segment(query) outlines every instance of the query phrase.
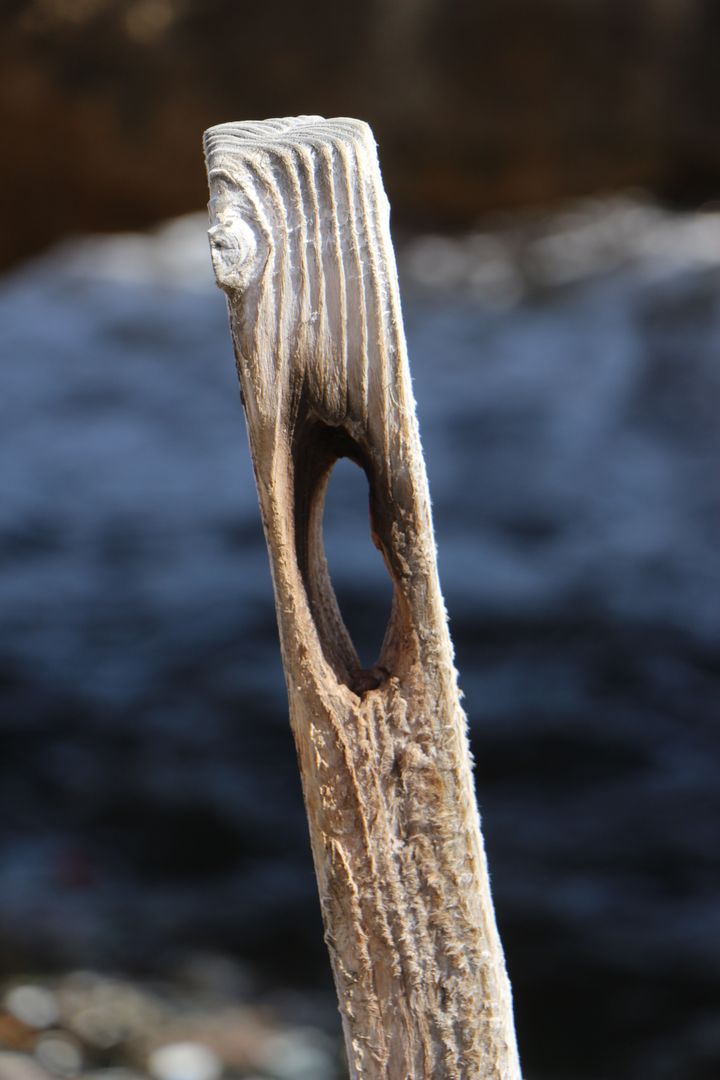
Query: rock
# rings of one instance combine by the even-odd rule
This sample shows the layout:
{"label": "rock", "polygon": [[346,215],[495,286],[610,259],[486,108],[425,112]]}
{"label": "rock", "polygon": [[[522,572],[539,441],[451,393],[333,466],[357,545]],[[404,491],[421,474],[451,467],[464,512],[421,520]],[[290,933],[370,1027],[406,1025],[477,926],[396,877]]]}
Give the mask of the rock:
{"label": "rock", "polygon": [[38,1039],[34,1052],[37,1059],[49,1072],[58,1077],[73,1077],[79,1073],[83,1062],[82,1052],[77,1042],[66,1033],[58,1030],[47,1032]]}
{"label": "rock", "polygon": [[52,1080],[51,1075],[40,1065],[31,1058],[23,1054],[0,1051],[0,1080]]}
{"label": "rock", "polygon": [[199,1043],[189,1041],[166,1044],[153,1051],[149,1057],[148,1068],[155,1080],[217,1080],[222,1071],[222,1063],[210,1048]]}
{"label": "rock", "polygon": [[22,984],[14,987],[7,991],[4,998],[4,1005],[8,1012],[30,1027],[38,1029],[49,1027],[58,1020],[58,1007],[56,999],[53,993],[44,987],[27,984]]}
{"label": "rock", "polygon": [[283,1031],[269,1038],[263,1047],[261,1059],[256,1063],[275,1080],[332,1080],[336,1076],[337,1068],[333,1045],[319,1033],[309,1029],[297,1029]]}

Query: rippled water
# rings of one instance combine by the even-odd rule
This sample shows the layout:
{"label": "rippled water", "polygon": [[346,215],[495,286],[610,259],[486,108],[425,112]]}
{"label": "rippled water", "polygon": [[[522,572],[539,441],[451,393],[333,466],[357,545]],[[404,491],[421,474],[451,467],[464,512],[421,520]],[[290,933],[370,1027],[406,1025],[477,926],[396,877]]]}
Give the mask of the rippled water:
{"label": "rippled water", "polygon": [[[550,218],[498,219],[467,237],[410,237],[399,244],[406,326],[433,500],[441,571],[470,722],[497,906],[511,968],[528,1077],[710,1080],[720,1073],[720,910],[717,905],[720,465],[720,216],[670,215],[634,199],[580,205]],[[147,964],[187,945],[235,950],[286,980],[316,981],[326,969],[277,645],[271,591],[221,293],[212,287],[202,217],[174,221],[153,235],[77,240],[0,282],[0,454],[0,664],[2,727],[0,770],[0,942],[5,968],[30,962]],[[371,651],[385,623],[384,570],[367,542],[362,492],[339,470],[326,535],[335,586],[361,647]]]}

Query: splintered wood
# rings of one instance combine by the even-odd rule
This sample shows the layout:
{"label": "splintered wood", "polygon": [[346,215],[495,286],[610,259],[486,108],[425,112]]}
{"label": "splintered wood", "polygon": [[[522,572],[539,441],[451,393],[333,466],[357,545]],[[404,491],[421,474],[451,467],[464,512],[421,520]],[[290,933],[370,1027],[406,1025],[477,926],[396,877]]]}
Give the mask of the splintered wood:
{"label": "splintered wood", "polygon": [[[371,129],[359,120],[300,117],[216,126],[204,135],[210,188],[211,252],[218,284],[225,290],[273,579],[292,728],[298,753],[323,917],[345,1033],[351,1076],[365,1080],[519,1079],[509,984],[493,911],[452,649],[437,572],[428,488],[410,381],[386,200]],[[358,463],[368,477],[372,534],[393,581],[393,605],[380,656],[372,670],[363,670],[338,608],[324,553],[322,531],[324,497],[332,466],[343,455]]]}

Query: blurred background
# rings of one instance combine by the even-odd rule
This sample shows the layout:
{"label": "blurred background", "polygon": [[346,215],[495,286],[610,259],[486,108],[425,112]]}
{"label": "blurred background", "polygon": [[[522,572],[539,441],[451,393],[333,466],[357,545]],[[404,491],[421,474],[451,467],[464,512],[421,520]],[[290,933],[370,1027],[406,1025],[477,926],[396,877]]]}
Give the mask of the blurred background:
{"label": "blurred background", "polygon": [[[215,122],[311,112],[364,117],[373,125],[393,213],[411,361],[433,498],[440,566],[467,707],[498,916],[512,979],[526,1080],[716,1080],[720,1076],[718,831],[720,263],[720,6],[710,0],[388,0],[357,5],[209,0],[4,0],[0,14],[0,113],[5,151],[0,177],[0,354],[0,1078],[46,1080],[50,1076],[169,1080],[338,1080],[345,1075],[287,711],[270,584],[222,297],[213,284],[207,247],[201,131]],[[338,463],[331,482],[325,540],[339,600],[363,658],[371,664],[387,620],[389,582],[368,537],[365,482],[353,465]]]}

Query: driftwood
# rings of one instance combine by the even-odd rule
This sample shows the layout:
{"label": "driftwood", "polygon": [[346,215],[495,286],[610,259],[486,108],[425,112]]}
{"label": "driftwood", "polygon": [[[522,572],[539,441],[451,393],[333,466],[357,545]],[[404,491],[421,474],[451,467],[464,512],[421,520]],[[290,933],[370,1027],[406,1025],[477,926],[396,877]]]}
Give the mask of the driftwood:
{"label": "driftwood", "polygon": [[[359,120],[301,117],[215,126],[204,136],[210,185],[211,249],[217,280],[226,293],[262,516],[269,550],[292,725],[301,771],[325,930],[338,994],[352,1076],[366,1079],[519,1078],[510,991],[493,911],[452,650],[437,573],[428,489],[410,382],[386,200],[371,130]],[[341,617],[328,573],[321,535],[324,497],[332,464],[345,455],[363,468],[369,481],[372,535],[392,578],[394,599],[381,653],[373,669],[363,670]]]}

